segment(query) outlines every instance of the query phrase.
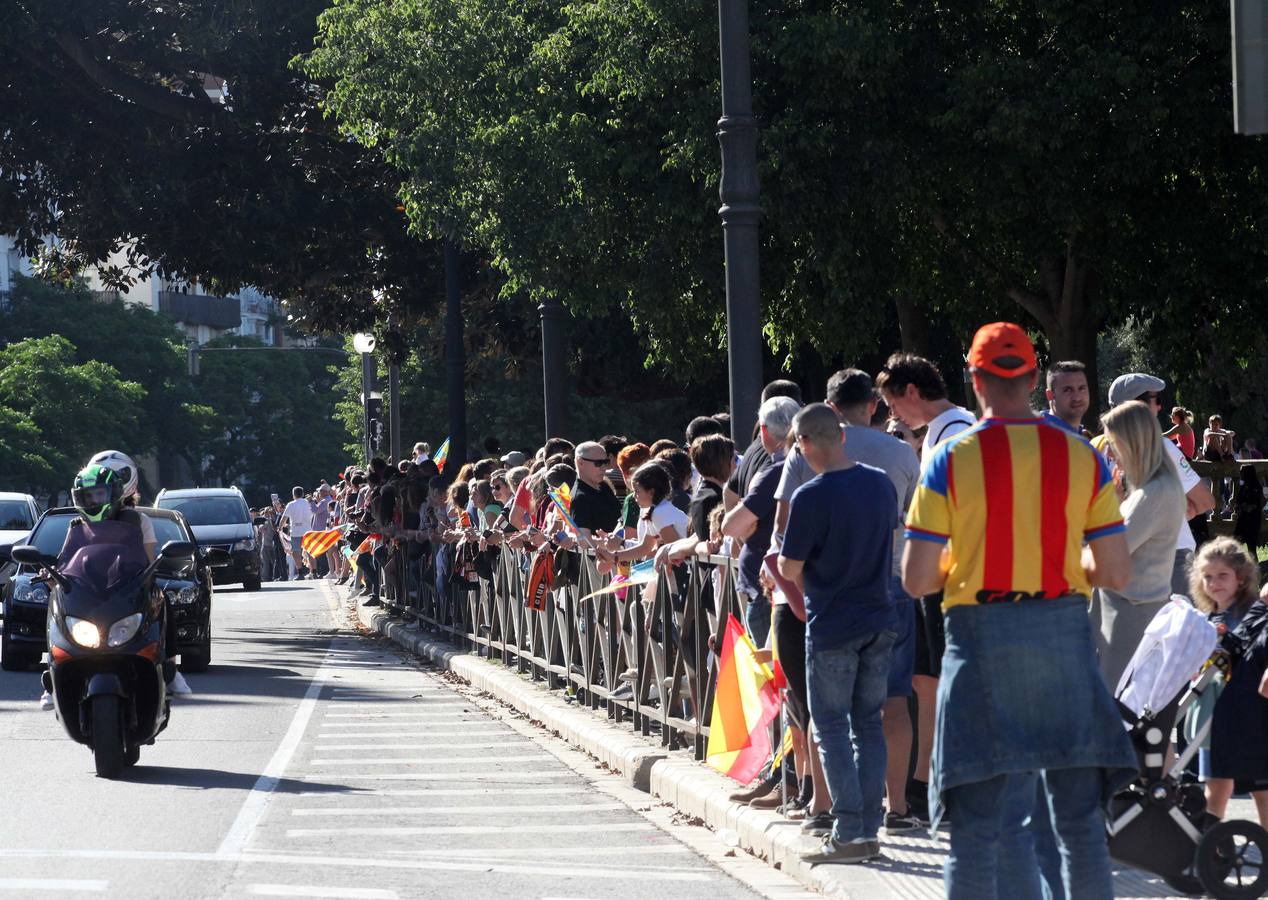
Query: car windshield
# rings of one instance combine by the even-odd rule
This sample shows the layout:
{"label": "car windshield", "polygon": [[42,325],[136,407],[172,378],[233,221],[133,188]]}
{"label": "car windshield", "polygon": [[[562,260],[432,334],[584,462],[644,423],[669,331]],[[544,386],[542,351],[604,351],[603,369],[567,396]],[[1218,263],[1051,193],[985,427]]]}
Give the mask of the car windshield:
{"label": "car windshield", "polygon": [[28,504],[24,501],[18,500],[0,500],[0,531],[20,531],[29,530],[34,523]]}
{"label": "car windshield", "polygon": [[234,497],[165,497],[157,504],[160,508],[177,510],[183,514],[187,522],[192,526],[210,526],[249,523],[250,519],[244,500]]}
{"label": "car windshield", "polygon": [[70,522],[75,518],[75,513],[67,513],[55,516],[46,516],[41,520],[30,538],[30,543],[37,547],[41,553],[50,556],[55,556],[59,555],[65,541]]}
{"label": "car windshield", "polygon": [[191,540],[176,520],[157,516],[148,516],[153,526],[158,548],[162,548],[166,543],[173,541],[186,541]]}

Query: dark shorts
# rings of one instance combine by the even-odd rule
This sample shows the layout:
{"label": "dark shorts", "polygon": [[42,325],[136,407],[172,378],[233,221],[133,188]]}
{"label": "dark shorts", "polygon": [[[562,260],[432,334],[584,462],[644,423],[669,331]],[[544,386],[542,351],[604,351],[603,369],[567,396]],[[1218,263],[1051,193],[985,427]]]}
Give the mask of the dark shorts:
{"label": "dark shorts", "polygon": [[806,625],[793,612],[787,604],[774,605],[773,623],[774,639],[780,664],[788,683],[787,700],[787,711],[792,724],[804,730],[809,723],[806,672]]}
{"label": "dark shorts", "polygon": [[914,674],[936,678],[940,677],[942,658],[946,646],[944,621],[942,607],[943,593],[939,592],[919,598],[915,603],[915,635]]}
{"label": "dark shorts", "polygon": [[892,648],[887,697],[909,697],[912,693],[912,681],[916,652],[917,619],[915,610],[916,604],[902,589],[899,579],[895,578],[893,587],[896,615],[894,629],[897,636]]}

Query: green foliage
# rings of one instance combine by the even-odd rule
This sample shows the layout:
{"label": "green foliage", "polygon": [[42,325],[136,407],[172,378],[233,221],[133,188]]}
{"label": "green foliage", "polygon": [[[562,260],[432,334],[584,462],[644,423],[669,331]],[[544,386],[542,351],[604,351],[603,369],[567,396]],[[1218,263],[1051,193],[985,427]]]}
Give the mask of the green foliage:
{"label": "green foliage", "polygon": [[[265,504],[271,491],[286,495],[294,484],[313,487],[322,479],[332,480],[345,464],[340,449],[342,429],[332,415],[335,377],[327,371],[329,357],[325,354],[264,349],[256,339],[225,336],[209,343],[201,359],[197,394],[204,407],[200,432],[204,476],[214,476],[225,484],[242,482],[252,504]],[[217,348],[245,348],[236,352],[213,352]]]}
{"label": "green foliage", "polygon": [[[94,453],[104,448],[127,447],[139,424],[139,408],[146,392],[140,384],[122,379],[114,368],[97,360],[76,364],[74,346],[62,336],[24,339],[0,349],[0,420],[5,428],[0,440],[14,456],[4,461],[26,473],[35,492],[46,493],[68,488],[75,472]],[[28,458],[37,445],[49,471],[43,472]],[[38,445],[26,444],[10,445],[10,441],[33,440],[43,438]],[[6,480],[18,481],[6,471]]]}
{"label": "green foliage", "polygon": [[40,429],[28,415],[0,404],[0,490],[28,493],[37,485],[49,485],[55,474],[53,468],[41,453],[42,445]]}

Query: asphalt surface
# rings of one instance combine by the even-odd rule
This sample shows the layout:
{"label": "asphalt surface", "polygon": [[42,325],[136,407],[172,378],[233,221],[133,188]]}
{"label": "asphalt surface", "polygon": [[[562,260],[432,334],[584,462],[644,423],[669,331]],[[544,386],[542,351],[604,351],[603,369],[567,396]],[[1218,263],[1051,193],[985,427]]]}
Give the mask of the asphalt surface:
{"label": "asphalt surface", "polygon": [[558,750],[558,742],[378,642],[344,628],[331,592],[310,582],[270,584],[250,594],[235,586],[217,590],[213,608],[213,668],[189,679],[195,694],[175,700],[170,726],[118,782],[95,778],[88,748],[69,741],[53,713],[39,711],[37,672],[0,674],[0,897],[117,896],[131,898],[321,897],[384,900],[395,898],[720,898],[795,895],[787,886],[759,893],[733,877],[754,861],[711,862],[683,842],[667,815],[585,760]]}

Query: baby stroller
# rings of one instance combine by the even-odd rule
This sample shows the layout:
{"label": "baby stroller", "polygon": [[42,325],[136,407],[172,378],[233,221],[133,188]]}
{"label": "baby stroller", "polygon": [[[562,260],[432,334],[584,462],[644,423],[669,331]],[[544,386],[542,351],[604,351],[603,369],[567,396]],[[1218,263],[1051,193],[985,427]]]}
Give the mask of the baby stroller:
{"label": "baby stroller", "polygon": [[[1183,597],[1177,595],[1154,617],[1115,692],[1124,720],[1140,762],[1140,777],[1110,800],[1108,828],[1110,854],[1117,860],[1161,876],[1167,884],[1184,894],[1206,894],[1219,900],[1261,897],[1268,889],[1268,833],[1256,823],[1243,820],[1221,821],[1207,811],[1202,785],[1182,782],[1181,775],[1210,731],[1209,719],[1169,770],[1163,771],[1173,728],[1229,664],[1228,650],[1218,646],[1217,629]],[[1189,685],[1193,672],[1201,674]]]}

